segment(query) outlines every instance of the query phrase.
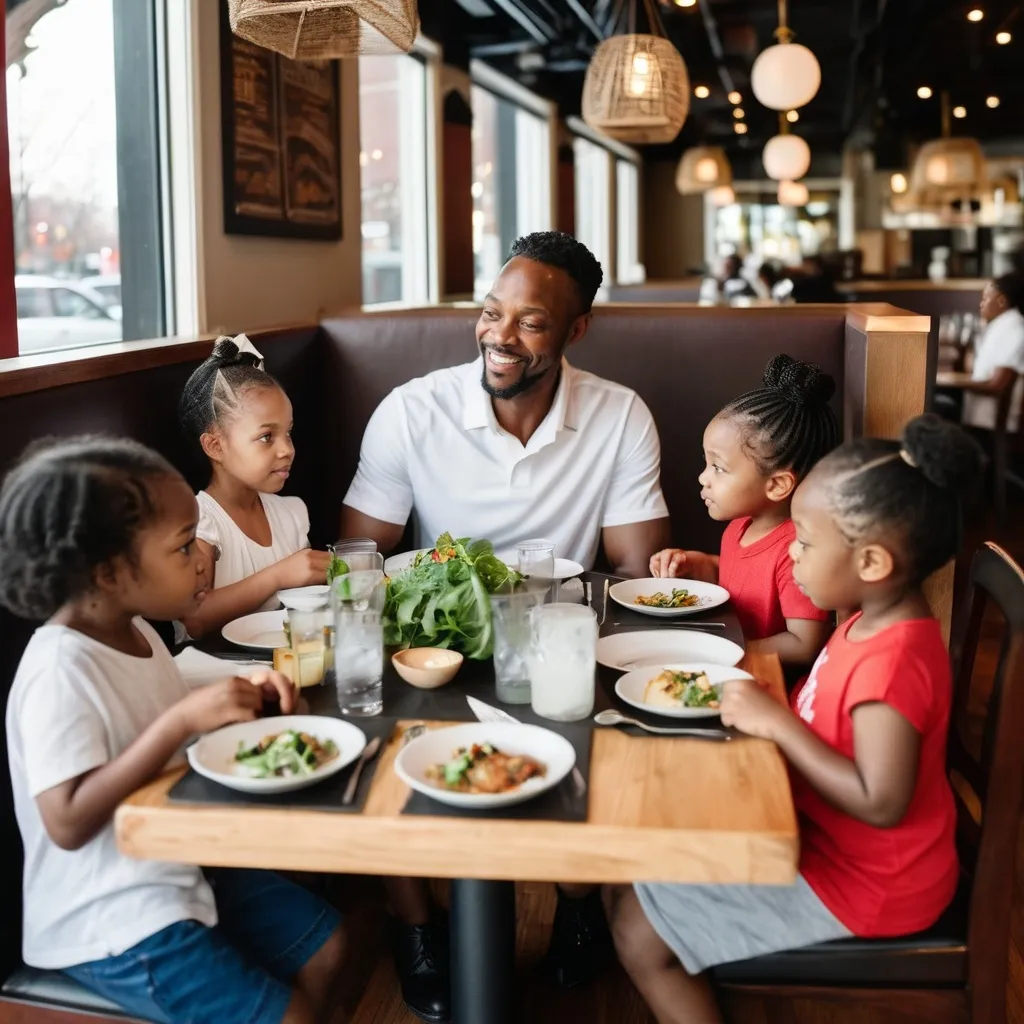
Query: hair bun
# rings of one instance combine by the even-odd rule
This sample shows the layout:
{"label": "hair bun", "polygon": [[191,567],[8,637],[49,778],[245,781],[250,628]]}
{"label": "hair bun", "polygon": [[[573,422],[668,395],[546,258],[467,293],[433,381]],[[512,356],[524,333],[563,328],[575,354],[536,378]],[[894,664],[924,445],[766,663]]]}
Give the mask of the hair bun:
{"label": "hair bun", "polygon": [[963,500],[969,498],[980,478],[984,463],[984,455],[978,443],[956,424],[947,421],[932,413],[915,417],[906,424],[901,437],[901,447],[917,469],[932,483],[941,489],[957,492]]}
{"label": "hair bun", "polygon": [[784,353],[772,358],[766,367],[763,376],[764,387],[778,391],[794,404],[803,405],[826,405],[836,392],[835,380],[817,365],[796,360]]}
{"label": "hair bun", "polygon": [[248,365],[260,368],[261,361],[258,356],[250,352],[243,352],[232,338],[226,337],[220,337],[216,343],[213,351],[207,362],[218,368],[241,365]]}

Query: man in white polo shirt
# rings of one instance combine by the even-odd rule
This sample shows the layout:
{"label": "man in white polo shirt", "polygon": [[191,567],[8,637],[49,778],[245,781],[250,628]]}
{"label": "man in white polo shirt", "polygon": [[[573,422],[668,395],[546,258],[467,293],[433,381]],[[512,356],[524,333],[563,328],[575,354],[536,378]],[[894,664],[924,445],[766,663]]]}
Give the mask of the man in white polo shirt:
{"label": "man in white polo shirt", "polygon": [[518,240],[486,299],[475,331],[480,357],[474,362],[435,372],[396,388],[378,407],[365,430],[357,473],[346,497],[342,515],[342,536],[371,536],[386,553],[399,544],[411,512],[415,512],[420,546],[431,546],[440,533],[489,539],[500,552],[532,537],[553,541],[556,555],[592,567],[602,543],[607,560],[619,576],[647,576],[649,557],[669,542],[669,518],[660,487],[660,445],[653,418],[643,402],[632,390],[572,367],[564,357],[567,348],[583,339],[589,325],[593,300],[602,279],[601,266],[581,242],[560,232],[538,232]]}

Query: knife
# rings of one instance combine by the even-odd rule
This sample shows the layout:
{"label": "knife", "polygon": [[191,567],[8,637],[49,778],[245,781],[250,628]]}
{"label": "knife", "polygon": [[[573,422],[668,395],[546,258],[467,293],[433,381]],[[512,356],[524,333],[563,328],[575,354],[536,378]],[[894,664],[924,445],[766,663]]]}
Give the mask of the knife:
{"label": "knife", "polygon": [[[469,706],[477,719],[482,722],[498,722],[520,724],[519,720],[503,710],[494,707],[468,694],[466,699]],[[586,792],[587,784],[580,770],[574,765],[572,772],[572,776],[578,795],[582,796]]]}
{"label": "knife", "polygon": [[342,798],[342,805],[350,805],[354,801],[362,772],[367,763],[374,758],[381,746],[382,741],[379,735],[370,740],[364,748],[353,772]]}

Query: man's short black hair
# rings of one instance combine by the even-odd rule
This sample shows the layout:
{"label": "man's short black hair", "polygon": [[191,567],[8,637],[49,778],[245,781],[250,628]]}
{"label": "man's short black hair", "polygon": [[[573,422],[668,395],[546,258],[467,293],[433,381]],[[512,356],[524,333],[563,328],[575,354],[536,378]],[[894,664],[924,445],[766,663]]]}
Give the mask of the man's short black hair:
{"label": "man's short black hair", "polygon": [[582,313],[590,313],[595,296],[603,280],[603,272],[599,262],[585,245],[569,234],[556,231],[544,231],[522,236],[513,243],[508,260],[521,257],[561,269],[569,275],[576,285]]}

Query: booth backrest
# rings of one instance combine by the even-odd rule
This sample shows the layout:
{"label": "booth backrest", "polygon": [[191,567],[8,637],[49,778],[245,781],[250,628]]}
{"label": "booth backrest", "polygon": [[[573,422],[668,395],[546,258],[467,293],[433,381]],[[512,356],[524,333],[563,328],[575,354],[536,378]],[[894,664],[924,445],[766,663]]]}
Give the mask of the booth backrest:
{"label": "booth backrest", "polygon": [[[662,484],[672,516],[675,541],[688,547],[716,549],[722,528],[708,519],[696,479],[703,466],[701,439],[706,425],[729,400],[760,385],[765,363],[780,351],[818,364],[837,379],[836,412],[842,414],[845,308],[820,307],[786,311],[753,309],[738,310],[640,305],[598,307],[586,337],[567,354],[572,364],[634,389],[652,410],[662,442]],[[369,415],[392,388],[433,370],[473,360],[478,355],[473,333],[477,311],[464,309],[426,309],[395,312],[364,313],[328,320],[322,325],[327,343],[325,380],[330,396],[326,441],[333,469],[324,489],[321,515],[339,507],[357,463],[360,441]]]}

